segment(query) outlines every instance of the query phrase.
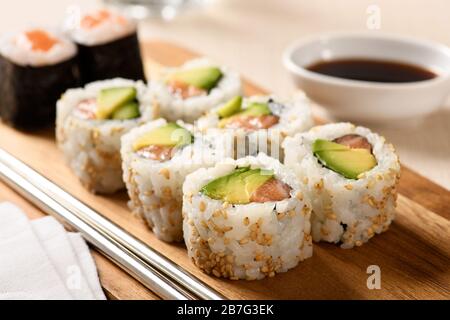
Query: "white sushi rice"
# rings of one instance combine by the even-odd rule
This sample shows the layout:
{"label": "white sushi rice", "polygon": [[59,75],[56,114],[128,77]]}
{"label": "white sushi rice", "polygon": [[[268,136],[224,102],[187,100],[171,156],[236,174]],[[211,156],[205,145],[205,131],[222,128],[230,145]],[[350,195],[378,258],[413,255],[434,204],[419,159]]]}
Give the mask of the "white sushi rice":
{"label": "white sushi rice", "polygon": [[[122,177],[120,150],[120,140],[121,136],[140,124],[150,121],[158,117],[158,110],[154,108],[151,102],[151,97],[144,83],[140,81],[134,81],[117,78],[117,79],[94,82],[82,88],[68,90],[57,103],[56,137],[59,148],[63,151],[66,159],[72,169],[86,188],[92,192],[99,193],[112,193],[125,187]],[[124,120],[86,120],[75,115],[74,110],[79,103],[86,99],[95,98],[102,89],[114,87],[135,87],[137,91],[137,98],[141,115],[138,119]]]}
{"label": "white sushi rice", "polygon": [[[300,182],[304,184],[308,191],[308,195],[312,200],[313,207],[312,224],[312,232],[314,241],[324,241],[340,243],[342,248],[350,248],[361,245],[375,235],[387,230],[395,215],[398,182],[400,173],[400,165],[399,160],[392,145],[387,143],[384,138],[363,127],[357,127],[349,123],[336,123],[312,128],[309,132],[296,135],[295,137],[286,139],[283,146],[285,150],[285,164],[293,169],[297,175]],[[347,134],[356,134],[365,137],[373,147],[373,152],[378,164],[370,170],[364,173],[356,180],[347,178],[321,165],[312,152],[312,144],[317,139],[333,140]]]}
{"label": "white sushi rice", "polygon": [[[170,121],[182,120],[189,123],[192,123],[207,112],[221,103],[241,94],[242,90],[241,80],[239,74],[231,70],[227,67],[220,67],[207,59],[204,58],[192,60],[177,68],[167,68],[161,72],[160,76],[158,81],[153,81],[150,86],[160,107],[162,116]],[[202,96],[196,96],[185,99],[183,99],[178,95],[171,92],[170,88],[166,85],[165,80],[173,73],[182,70],[187,70],[199,67],[207,67],[209,66],[219,67],[223,75],[215,88],[211,89],[208,95]]]}
{"label": "white sushi rice", "polygon": [[[286,271],[296,266],[298,262],[312,256],[312,238],[310,234],[311,227],[310,222],[311,206],[301,190],[302,186],[291,172],[276,160],[260,153],[257,157],[248,157],[237,160],[228,159],[219,163],[213,168],[198,170],[188,176],[183,186],[183,225],[184,237],[189,256],[198,267],[208,274],[235,280],[240,279],[254,280],[273,276],[277,273]],[[242,205],[233,205],[212,199],[200,193],[201,188],[212,180],[228,174],[238,167],[247,167],[273,170],[276,178],[287,184],[292,188],[290,198],[281,201],[260,203],[253,203]]]}
{"label": "white sushi rice", "polygon": [[285,137],[309,130],[314,124],[309,100],[304,93],[298,93],[287,99],[283,99],[274,95],[266,96],[255,96],[244,98],[242,108],[245,110],[251,103],[268,103],[271,99],[277,105],[283,107],[272,110],[273,114],[279,117],[279,122],[270,128],[253,131],[249,131],[242,128],[234,129],[218,128],[220,120],[218,112],[221,106],[215,108],[196,122],[196,126],[200,131],[205,132],[212,129],[221,135],[231,135],[235,145],[235,158],[240,158],[249,155],[256,155],[260,152],[263,152],[282,161],[283,157],[281,145]]}
{"label": "white sushi rice", "polygon": [[[123,180],[125,181],[130,199],[129,206],[134,213],[144,217],[150,227],[158,238],[167,242],[182,241],[183,237],[182,230],[182,216],[181,212],[182,200],[182,186],[186,176],[199,168],[214,166],[217,161],[230,156],[217,140],[218,137],[213,136],[194,134],[194,143],[176,151],[171,160],[162,162],[144,158],[133,150],[133,144],[138,138],[147,132],[167,124],[166,119],[159,119],[132,130],[122,138],[121,152],[123,161]],[[194,132],[191,125],[178,121],[179,125],[188,130]]]}
{"label": "white sushi rice", "polygon": [[[137,31],[137,24],[133,21],[112,10],[106,10],[110,14],[109,18],[104,20],[94,27],[90,28],[84,28],[81,24],[82,19],[88,15],[96,17],[95,16],[99,14],[100,10],[97,10],[80,13],[78,21],[72,21],[74,20],[72,16],[65,22],[66,30],[71,36],[76,43],[88,46],[100,45],[108,43],[127,36]],[[100,9],[104,11],[106,9]]]}
{"label": "white sushi rice", "polygon": [[[37,28],[30,28],[16,32],[7,34],[0,39],[0,53],[2,56],[18,65],[23,66],[41,67],[45,66],[54,65],[68,60],[74,57],[77,53],[77,49],[75,44],[57,31],[52,29],[36,27]],[[50,50],[46,51],[32,50],[32,45],[25,34],[27,32],[34,30],[41,30],[48,33],[53,38],[57,39],[58,43],[55,44]]]}

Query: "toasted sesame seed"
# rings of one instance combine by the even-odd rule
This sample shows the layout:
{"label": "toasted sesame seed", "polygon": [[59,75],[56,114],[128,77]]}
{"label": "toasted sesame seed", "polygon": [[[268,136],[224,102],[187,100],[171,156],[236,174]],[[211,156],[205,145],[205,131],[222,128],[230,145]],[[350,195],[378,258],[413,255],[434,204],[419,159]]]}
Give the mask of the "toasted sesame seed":
{"label": "toasted sesame seed", "polygon": [[374,197],[370,197],[368,200],[369,205],[374,208],[378,207],[377,206],[376,201],[372,198]]}
{"label": "toasted sesame seed", "polygon": [[159,172],[162,176],[163,175],[168,181],[170,178],[170,171],[166,168],[161,169]]}
{"label": "toasted sesame seed", "polygon": [[249,241],[249,239],[248,238],[244,238],[240,240],[239,239],[239,244],[243,245],[248,243]]}
{"label": "toasted sesame seed", "polygon": [[227,226],[225,227],[221,230],[225,233],[232,230],[234,228],[231,226]]}
{"label": "toasted sesame seed", "polygon": [[303,209],[302,207],[302,212],[303,216],[305,216],[312,210],[306,205],[304,205]]}
{"label": "toasted sesame seed", "polygon": [[315,188],[320,191],[321,190],[323,189],[324,184],[323,179],[320,179],[320,181],[314,184],[314,188]]}
{"label": "toasted sesame seed", "polygon": [[162,191],[163,191],[163,195],[168,198],[171,198],[172,196],[172,192],[170,188],[168,187],[164,187]]}
{"label": "toasted sesame seed", "polygon": [[280,213],[277,215],[277,219],[279,220],[282,220],[286,215],[286,213],[282,212],[284,213]]}
{"label": "toasted sesame seed", "polygon": [[331,220],[337,220],[337,218],[336,214],[332,213],[331,213],[327,215],[327,218]]}
{"label": "toasted sesame seed", "polygon": [[206,210],[206,206],[205,202],[201,201],[199,204],[199,208],[200,212],[204,212]]}
{"label": "toasted sesame seed", "polygon": [[243,220],[244,225],[247,226],[249,225],[250,221],[248,217],[245,217]]}

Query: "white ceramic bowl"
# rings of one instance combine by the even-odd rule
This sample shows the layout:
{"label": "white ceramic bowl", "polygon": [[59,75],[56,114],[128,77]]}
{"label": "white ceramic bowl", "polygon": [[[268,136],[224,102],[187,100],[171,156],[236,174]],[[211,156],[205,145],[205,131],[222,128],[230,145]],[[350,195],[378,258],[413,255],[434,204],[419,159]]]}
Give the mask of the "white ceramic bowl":
{"label": "white ceramic bowl", "polygon": [[[299,41],[287,48],[283,56],[283,62],[297,84],[310,98],[326,108],[329,113],[336,118],[344,120],[368,122],[378,122],[397,121],[401,119],[416,119],[437,109],[443,104],[450,91],[450,48],[440,44],[399,36],[368,33],[335,33],[315,37]],[[382,83],[351,80],[328,76],[307,70],[306,67],[318,61],[339,59],[343,58],[364,58],[404,62],[424,67],[436,73],[437,77],[432,79],[418,82],[402,83]]]}

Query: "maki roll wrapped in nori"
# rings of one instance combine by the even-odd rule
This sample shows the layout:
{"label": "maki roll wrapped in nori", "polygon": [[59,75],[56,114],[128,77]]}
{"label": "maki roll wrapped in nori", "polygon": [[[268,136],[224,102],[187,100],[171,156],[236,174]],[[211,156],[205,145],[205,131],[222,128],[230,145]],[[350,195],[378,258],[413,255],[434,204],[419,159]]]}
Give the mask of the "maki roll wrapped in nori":
{"label": "maki roll wrapped in nori", "polygon": [[133,213],[141,215],[158,238],[167,242],[182,241],[183,237],[182,230],[182,186],[186,176],[199,168],[212,166],[218,161],[230,156],[220,143],[220,137],[204,135],[194,133],[192,125],[186,124],[181,121],[176,122],[168,122],[164,119],[158,119],[132,130],[122,137],[121,151],[123,171],[123,178],[126,184],[130,199],[129,206]]}
{"label": "maki roll wrapped in nori", "polygon": [[119,77],[134,80],[145,80],[144,68],[141,56],[137,32],[137,27],[135,23],[119,14],[105,9],[101,9],[84,15],[81,18],[79,24],[68,30],[73,40],[78,46],[80,67],[83,84],[89,83],[95,81],[109,79]]}
{"label": "maki roll wrapped in nori", "polygon": [[132,129],[158,117],[158,111],[153,108],[148,90],[142,81],[134,81],[117,78],[116,79],[94,82],[82,88],[68,90],[57,103],[57,122],[56,135],[58,146],[64,153],[66,159],[72,169],[83,185],[91,192],[107,194],[117,191],[125,187],[122,177],[120,149],[120,140],[122,136]]}
{"label": "maki roll wrapped in nori", "polygon": [[170,121],[175,121],[180,120],[191,123],[218,105],[225,102],[234,97],[241,94],[242,90],[242,86],[239,74],[224,66],[220,66],[204,58],[189,61],[179,67],[173,68],[163,68],[158,78],[151,84],[151,88],[155,97],[155,102],[161,110],[161,115]]}
{"label": "maki roll wrapped in nori", "polygon": [[397,186],[400,175],[400,163],[393,146],[385,141],[384,137],[372,132],[366,128],[347,123],[338,123],[314,127],[309,131],[286,139],[283,146],[285,150],[285,164],[297,174],[300,183],[304,184],[308,196],[312,200],[313,212],[311,220],[312,226],[312,233],[314,241],[323,241],[340,243],[342,248],[349,248],[362,245],[375,235],[387,230],[394,218],[397,196]]}
{"label": "maki roll wrapped in nori", "polygon": [[79,86],[80,80],[77,58],[77,48],[71,41],[65,38],[56,31],[37,28],[31,28],[18,33],[11,34],[3,37],[0,43],[0,116],[3,121],[17,128],[27,130],[37,129],[54,123],[56,111],[56,102],[64,91],[69,88]]}
{"label": "maki roll wrapped in nori", "polygon": [[311,205],[294,174],[277,160],[261,153],[256,157],[242,158],[236,161],[228,159],[209,169],[202,168],[187,176],[183,189],[183,225],[184,237],[189,256],[196,265],[207,274],[235,280],[239,279],[254,280],[269,277],[295,267],[299,262],[312,256],[312,239],[310,232]]}

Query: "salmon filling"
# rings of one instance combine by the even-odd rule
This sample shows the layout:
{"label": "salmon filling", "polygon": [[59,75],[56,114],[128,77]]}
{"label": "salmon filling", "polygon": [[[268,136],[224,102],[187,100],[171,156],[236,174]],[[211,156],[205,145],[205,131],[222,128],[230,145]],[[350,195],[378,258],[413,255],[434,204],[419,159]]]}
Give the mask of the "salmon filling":
{"label": "salmon filling", "polygon": [[79,118],[86,120],[95,120],[96,118],[97,100],[96,98],[92,98],[90,99],[86,99],[82,101],[78,104],[74,110],[74,115]]}
{"label": "salmon filling", "polygon": [[80,26],[84,29],[91,29],[95,28],[104,22],[108,20],[112,20],[116,23],[120,25],[125,25],[127,22],[125,18],[119,15],[114,15],[109,12],[110,11],[104,10],[100,10],[94,14],[84,16],[81,20]]}
{"label": "salmon filling", "polygon": [[174,80],[172,80],[167,83],[167,85],[172,93],[178,95],[183,99],[187,99],[191,97],[202,96],[203,96],[207,95],[207,91],[185,83],[180,81]]}
{"label": "salmon filling", "polygon": [[333,142],[343,145],[344,145],[353,149],[366,149],[372,152],[372,146],[366,138],[362,136],[355,134],[348,134],[341,137],[334,139]]}
{"label": "salmon filling", "polygon": [[52,37],[46,32],[42,30],[37,29],[31,30],[26,32],[17,39],[18,42],[24,41],[31,46],[31,50],[36,51],[48,52],[50,50],[57,44],[59,43],[58,39]]}
{"label": "salmon filling", "polygon": [[146,159],[158,161],[163,162],[172,159],[174,152],[174,147],[170,146],[152,145],[151,145],[140,149],[136,151],[137,154],[142,157]]}
{"label": "salmon filling", "polygon": [[251,202],[256,202],[260,203],[274,201],[280,201],[289,198],[291,189],[288,185],[275,178],[272,178],[266,182],[254,191],[251,196],[250,199]]}
{"label": "salmon filling", "polygon": [[275,125],[279,122],[279,117],[274,115],[250,116],[246,116],[237,116],[233,117],[226,123],[224,127],[231,129],[236,129],[240,128],[252,131],[262,129],[268,129]]}

